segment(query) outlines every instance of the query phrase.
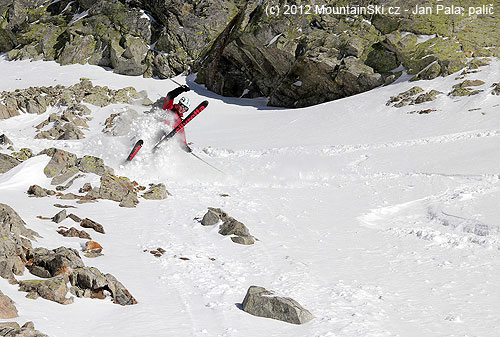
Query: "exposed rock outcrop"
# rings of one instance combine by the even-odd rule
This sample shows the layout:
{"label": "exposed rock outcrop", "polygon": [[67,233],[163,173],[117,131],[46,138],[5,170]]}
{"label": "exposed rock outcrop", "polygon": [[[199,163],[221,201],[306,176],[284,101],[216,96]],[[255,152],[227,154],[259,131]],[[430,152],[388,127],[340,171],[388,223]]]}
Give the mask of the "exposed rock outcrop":
{"label": "exposed rock outcrop", "polygon": [[40,236],[35,232],[25,227],[26,224],[14,210],[9,206],[4,204],[0,204],[0,236],[4,239],[0,241],[0,276],[7,279],[14,280],[14,275],[22,275],[24,271],[24,265],[27,260],[26,254],[25,252],[31,248],[31,240],[32,240]]}
{"label": "exposed rock outcrop", "polygon": [[276,296],[273,292],[269,291],[262,287],[255,286],[251,286],[248,290],[242,304],[242,307],[244,311],[256,316],[275,319],[294,324],[304,324],[314,318],[314,316],[297,302],[291,298]]}
{"label": "exposed rock outcrop", "polygon": [[33,322],[27,322],[22,326],[15,322],[5,322],[0,324],[0,336],[5,337],[48,337],[47,335],[42,333],[37,330],[35,330]]}
{"label": "exposed rock outcrop", "polygon": [[[102,0],[98,1],[11,1],[0,5],[0,52],[7,52],[10,59],[38,59],[55,60],[62,64],[88,63],[112,68],[115,73],[166,78],[190,71],[198,72],[197,82],[204,83],[210,90],[229,96],[246,97],[267,96],[271,105],[301,107],[319,103],[357,93],[394,80],[402,73],[396,70],[401,65],[416,79],[429,79],[453,73],[466,66],[474,70],[488,62],[484,57],[500,56],[497,34],[500,19],[495,15],[462,16],[433,14],[417,16],[405,11],[399,15],[378,14],[374,15],[327,15],[317,12],[300,15],[267,16],[265,9],[272,1],[211,0],[188,2],[179,0],[123,1]],[[20,108],[31,113],[40,113],[47,104],[44,96],[29,98]],[[11,100],[0,105],[0,118],[8,118],[19,114],[17,103]],[[407,8],[416,2],[377,0],[369,3],[396,6]],[[90,93],[86,100],[101,107],[109,100],[97,93]],[[60,130],[51,134],[41,131],[41,137],[54,137],[61,134]],[[79,137],[78,132],[68,130],[63,137]],[[474,0],[463,0],[460,6],[475,6]],[[428,4],[437,4],[439,0],[429,0]]]}
{"label": "exposed rock outcrop", "polygon": [[201,224],[205,226],[212,226],[217,224],[222,221],[222,223],[219,228],[219,234],[226,236],[231,236],[231,240],[235,243],[245,245],[249,245],[254,244],[256,239],[251,235],[248,229],[244,224],[229,216],[226,212],[219,208],[215,208],[209,207],[207,213],[202,217]]}
{"label": "exposed rock outcrop", "polygon": [[13,301],[7,296],[5,295],[0,291],[0,319],[9,319],[13,318],[18,317],[18,313]]}
{"label": "exposed rock outcrop", "polygon": [[1,153],[0,154],[0,174],[7,172],[21,163],[21,161],[11,156]]}

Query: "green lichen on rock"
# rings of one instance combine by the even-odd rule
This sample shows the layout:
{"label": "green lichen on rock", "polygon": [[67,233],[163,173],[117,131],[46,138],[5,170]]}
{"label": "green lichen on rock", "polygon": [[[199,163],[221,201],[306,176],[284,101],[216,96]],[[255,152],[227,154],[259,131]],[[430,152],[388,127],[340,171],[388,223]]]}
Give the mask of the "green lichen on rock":
{"label": "green lichen on rock", "polygon": [[166,199],[169,194],[170,196],[170,194],[167,190],[165,185],[161,183],[159,184],[153,185],[141,196],[145,199],[152,200],[161,200]]}
{"label": "green lichen on rock", "polygon": [[31,149],[27,148],[21,148],[20,151],[12,153],[12,156],[20,161],[24,161],[29,159],[29,158],[33,157],[33,153]]}
{"label": "green lichen on rock", "polygon": [[462,82],[453,86],[453,90],[447,95],[454,96],[468,96],[475,95],[483,91],[481,90],[475,90],[469,87],[474,87],[483,85],[485,82],[481,80],[466,80]]}

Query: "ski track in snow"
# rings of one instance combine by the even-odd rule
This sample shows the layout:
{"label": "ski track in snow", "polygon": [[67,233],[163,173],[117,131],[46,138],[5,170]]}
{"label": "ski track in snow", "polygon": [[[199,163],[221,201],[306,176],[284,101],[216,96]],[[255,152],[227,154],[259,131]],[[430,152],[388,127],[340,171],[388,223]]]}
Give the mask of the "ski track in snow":
{"label": "ski track in snow", "polygon": [[305,154],[319,156],[335,156],[360,151],[390,148],[407,147],[432,144],[452,143],[457,141],[481,138],[497,137],[500,136],[500,129],[494,129],[490,130],[482,130],[463,132],[453,134],[409,140],[378,144],[333,145],[329,146],[324,146],[317,148],[295,147],[287,147],[258,150],[234,150],[219,148],[205,148],[203,151],[209,156],[217,158],[224,158],[243,157],[258,158],[264,156],[289,155],[299,156]]}

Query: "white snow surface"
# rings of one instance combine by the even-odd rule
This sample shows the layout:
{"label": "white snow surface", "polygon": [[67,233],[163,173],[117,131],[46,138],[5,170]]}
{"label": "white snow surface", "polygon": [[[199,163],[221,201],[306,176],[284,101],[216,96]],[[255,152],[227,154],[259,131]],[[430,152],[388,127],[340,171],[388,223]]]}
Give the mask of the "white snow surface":
{"label": "white snow surface", "polygon": [[[52,337],[78,336],[235,336],[317,337],[352,336],[498,336],[500,325],[500,178],[500,97],[492,95],[490,85],[500,80],[500,62],[495,62],[467,78],[486,81],[481,94],[463,99],[442,95],[434,102],[398,108],[386,106],[387,99],[415,85],[448,93],[457,81],[454,75],[429,81],[402,82],[348,98],[303,109],[281,109],[264,106],[265,99],[224,98],[214,94],[184,76],[175,78],[194,89],[186,95],[194,102],[209,99],[209,106],[185,128],[196,154],[227,173],[223,175],[179,149],[174,141],[153,156],[149,150],[162,126],[154,115],[141,114],[148,109],[132,106],[142,116],[130,123],[127,136],[112,137],[102,133],[104,119],[127,106],[92,107],[93,117],[85,139],[77,141],[34,140],[35,126],[49,115],[24,115],[0,121],[0,130],[14,142],[16,150],[26,146],[37,152],[52,145],[80,155],[101,156],[117,173],[144,184],[164,182],[173,196],[161,201],[142,200],[135,209],[121,208],[113,201],[81,204],[52,197],[28,198],[26,191],[31,183],[54,189],[42,171],[49,157],[37,156],[0,176],[0,202],[12,206],[31,228],[43,236],[33,245],[49,248],[64,246],[81,250],[83,239],[63,237],[56,233],[58,225],[79,227],[68,218],[59,225],[36,216],[51,217],[60,210],[52,205],[58,203],[77,206],[69,211],[103,224],[107,234],[91,234],[104,247],[103,256],[93,259],[83,257],[85,264],[115,275],[138,301],[137,305],[123,307],[106,300],[75,298],[75,303],[65,306],[42,299],[30,300],[5,280],[0,279],[1,290],[15,301],[20,315],[18,322],[34,321],[36,328]],[[92,65],[61,66],[53,62],[8,61],[0,59],[0,91],[44,85],[73,85],[82,77],[90,78],[95,85],[106,85],[115,89],[128,86],[147,91],[153,101],[175,87],[172,81],[122,76]],[[258,285],[296,300],[316,316],[311,322],[300,326],[250,315],[241,310],[241,303],[249,286]],[[249,228],[260,241],[250,246],[238,245],[217,233],[219,226],[203,227],[198,221],[209,206],[222,208]],[[145,146],[129,166],[120,167],[137,135],[145,140]],[[97,186],[100,177],[90,174],[76,180],[68,192],[76,192],[87,181]],[[160,259],[144,251],[160,247],[167,251]],[[429,108],[438,110],[424,116],[407,112]],[[26,271],[22,279],[35,278]]]}

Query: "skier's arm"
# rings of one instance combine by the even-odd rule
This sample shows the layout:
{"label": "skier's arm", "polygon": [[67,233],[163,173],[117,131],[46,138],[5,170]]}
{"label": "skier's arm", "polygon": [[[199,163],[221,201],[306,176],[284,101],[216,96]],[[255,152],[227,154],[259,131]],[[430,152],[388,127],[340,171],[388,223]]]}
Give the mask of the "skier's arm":
{"label": "skier's arm", "polygon": [[173,101],[177,96],[183,92],[191,91],[190,90],[190,88],[186,85],[184,85],[170,91],[167,95],[163,106],[163,110],[171,110],[173,107]]}

